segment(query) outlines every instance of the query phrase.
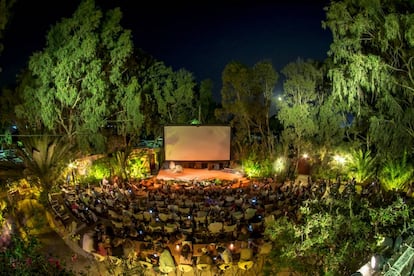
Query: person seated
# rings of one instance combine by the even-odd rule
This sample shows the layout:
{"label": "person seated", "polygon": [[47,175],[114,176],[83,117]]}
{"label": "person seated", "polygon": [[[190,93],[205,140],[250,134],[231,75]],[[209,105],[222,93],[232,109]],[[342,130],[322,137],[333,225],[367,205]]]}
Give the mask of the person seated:
{"label": "person seated", "polygon": [[211,265],[213,264],[213,260],[212,258],[208,253],[208,252],[207,248],[202,248],[202,255],[198,257],[196,263],[199,264],[206,264]]}
{"label": "person seated", "polygon": [[226,247],[222,246],[219,246],[217,250],[219,256],[218,263],[221,264],[227,264],[232,263],[233,260],[231,251]]}
{"label": "person seated", "polygon": [[112,242],[112,255],[118,257],[122,257],[123,255],[123,244],[125,240],[118,237],[116,237]]}
{"label": "person seated", "polygon": [[98,245],[96,252],[98,254],[102,256],[108,256],[108,252],[103,242],[99,242]]}
{"label": "person seated", "polygon": [[249,247],[247,242],[243,242],[241,243],[240,256],[240,261],[248,261],[252,260],[253,256],[253,252],[252,248]]}
{"label": "person seated", "polygon": [[263,239],[259,239],[257,243],[257,254],[260,255],[265,255],[270,254],[270,253],[272,249],[272,243],[269,241],[262,238]]}
{"label": "person seated", "polygon": [[238,236],[237,239],[241,241],[247,241],[249,240],[251,235],[249,231],[247,226],[245,225],[244,224],[241,228]]}
{"label": "person seated", "polygon": [[175,271],[176,267],[174,259],[168,247],[163,245],[164,246],[158,246],[156,250],[159,255],[158,265],[160,272],[165,273],[169,273],[173,271]]}
{"label": "person seated", "polygon": [[181,250],[180,257],[180,261],[179,259],[180,264],[192,265],[193,264],[192,259],[192,255],[191,248],[189,244],[184,244]]}

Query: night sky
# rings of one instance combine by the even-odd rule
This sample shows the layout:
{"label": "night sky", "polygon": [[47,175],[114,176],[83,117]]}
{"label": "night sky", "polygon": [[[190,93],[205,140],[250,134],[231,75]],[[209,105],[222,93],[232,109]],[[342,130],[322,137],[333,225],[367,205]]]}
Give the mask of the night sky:
{"label": "night sky", "polygon": [[[105,8],[119,6],[124,14],[122,27],[132,30],[134,45],[142,49],[175,69],[184,68],[193,73],[197,81],[209,78],[215,82],[215,99],[221,88],[221,74],[226,64],[235,60],[250,66],[261,60],[271,60],[276,70],[280,71],[286,64],[300,58],[321,60],[325,59],[331,40],[330,30],[323,30],[320,22],[326,18],[323,9],[329,1],[296,0],[282,1],[277,0],[264,2],[256,1],[224,1],[220,4],[214,1],[164,1],[158,0],[146,1],[138,5],[136,0],[101,0],[95,2]],[[15,76],[27,63],[29,55],[36,50],[41,50],[45,45],[45,36],[50,27],[62,17],[70,17],[78,5],[79,1],[71,0],[47,1],[19,0],[14,9],[15,15],[4,38],[5,50],[0,58],[3,71],[0,76],[1,86],[11,84]]]}

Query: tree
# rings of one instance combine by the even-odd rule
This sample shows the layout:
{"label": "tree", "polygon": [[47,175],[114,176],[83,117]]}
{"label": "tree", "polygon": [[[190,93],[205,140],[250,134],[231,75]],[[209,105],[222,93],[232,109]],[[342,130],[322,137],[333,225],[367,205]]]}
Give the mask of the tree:
{"label": "tree", "polygon": [[213,86],[213,82],[209,79],[208,79],[201,81],[201,82],[198,88],[198,93],[196,97],[196,100],[198,108],[198,114],[197,119],[203,124],[208,124],[216,121],[215,120],[214,111],[216,107],[216,103],[214,101],[212,94]]}
{"label": "tree", "polygon": [[293,153],[293,157],[299,160],[300,156],[305,153],[310,151],[311,147],[312,139],[318,132],[317,115],[319,110],[318,106],[323,103],[323,99],[319,98],[318,84],[321,83],[323,75],[321,70],[319,70],[315,62],[311,61],[305,62],[299,59],[295,62],[290,63],[283,68],[282,72],[286,78],[283,85],[284,95],[282,100],[278,102],[279,110],[278,117],[284,128],[282,138],[286,147],[290,147]]}
{"label": "tree", "polygon": [[388,159],[384,162],[380,171],[379,176],[380,182],[384,189],[388,191],[391,190],[399,191],[403,191],[406,189],[414,174],[414,167],[408,162],[407,157],[407,153],[404,153],[401,158],[393,159]]}
{"label": "tree", "polygon": [[251,151],[253,146],[257,148],[259,152],[267,156],[273,153],[274,136],[271,132],[269,119],[271,103],[271,96],[274,88],[277,82],[278,76],[271,64],[265,60],[257,63],[251,68],[239,62],[232,62],[227,65],[223,71],[222,75],[223,85],[221,92],[222,104],[222,108],[216,110],[216,116],[221,120],[230,124],[234,130],[233,141],[236,146],[235,155],[240,159],[247,156],[248,152],[244,149],[249,145]]}
{"label": "tree", "polygon": [[19,156],[24,160],[27,175],[33,175],[39,178],[39,186],[43,188],[43,193],[46,195],[59,180],[63,169],[68,163],[72,157],[75,157],[73,146],[67,141],[65,137],[54,137],[54,136],[47,135],[37,136],[23,137],[22,142],[23,140],[24,148],[19,148]]}
{"label": "tree", "polygon": [[359,136],[364,137],[367,147],[372,147],[385,156],[401,155],[406,148],[413,144],[414,98],[414,3],[409,0],[388,1],[384,0],[373,0],[361,1],[346,0],[331,2],[327,9],[327,17],[322,26],[331,30],[333,35],[333,41],[328,55],[332,57],[333,65],[329,72],[333,85],[333,93],[338,100],[346,104],[355,118],[354,124],[362,131]]}
{"label": "tree", "polygon": [[[156,107],[151,109],[155,112],[152,117],[158,122],[158,126],[160,129],[162,125],[169,124],[188,124],[196,113],[197,109],[194,105],[194,93],[195,83],[193,74],[183,69],[174,72],[171,67],[167,67],[163,62],[156,62],[144,73],[143,84],[147,103]],[[161,133],[162,129],[157,130],[152,131],[157,134]]]}
{"label": "tree", "polygon": [[297,222],[288,220],[284,217],[279,218],[266,227],[265,233],[274,243],[273,265],[274,269],[286,267],[280,265],[286,265],[306,275],[349,275],[362,266],[367,257],[376,250],[375,232],[372,231],[369,210],[366,202],[362,202],[351,199],[341,199],[329,198],[329,200],[322,199],[308,199],[303,205],[298,207],[301,215],[301,220]]}
{"label": "tree", "polygon": [[376,158],[372,156],[370,150],[364,151],[361,149],[357,150],[351,150],[351,157],[348,161],[346,165],[349,171],[348,175],[349,173],[350,178],[355,178],[356,182],[363,185],[367,183],[368,180],[372,180],[376,174]]}
{"label": "tree", "polygon": [[275,140],[274,135],[270,127],[270,113],[273,96],[273,92],[279,78],[278,74],[273,67],[271,63],[267,61],[263,61],[255,64],[253,68],[253,81],[258,94],[258,98],[260,105],[256,111],[258,117],[255,121],[257,126],[258,131],[262,138],[262,142],[264,145],[264,149],[270,154],[274,154],[274,148]]}
{"label": "tree", "polygon": [[125,77],[126,72],[125,63],[133,51],[133,46],[130,31],[123,29],[120,25],[122,14],[118,7],[105,13],[96,8],[93,0],[87,0],[82,2],[71,18],[65,18],[52,27],[48,33],[46,47],[41,51],[34,53],[29,59],[29,70],[34,78],[34,82],[24,87],[22,95],[23,103],[15,108],[18,116],[26,120],[31,131],[40,131],[35,120],[39,119],[42,127],[53,134],[67,136],[70,143],[77,141],[79,145],[87,147],[89,143],[98,148],[103,148],[103,137],[100,132],[107,124],[108,117],[119,107],[120,102],[125,103],[138,88],[135,77],[131,76]]}

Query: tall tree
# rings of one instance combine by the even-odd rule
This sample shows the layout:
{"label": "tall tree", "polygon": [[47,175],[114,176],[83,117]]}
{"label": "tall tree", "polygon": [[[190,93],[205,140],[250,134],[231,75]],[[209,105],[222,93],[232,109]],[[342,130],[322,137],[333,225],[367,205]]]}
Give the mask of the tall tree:
{"label": "tall tree", "polygon": [[277,83],[279,78],[278,74],[275,70],[270,62],[266,61],[256,63],[253,67],[253,82],[257,90],[259,103],[263,107],[256,110],[258,116],[258,120],[256,120],[257,128],[262,138],[262,142],[267,153],[274,153],[274,149],[275,139],[270,127],[270,112],[273,96],[274,89]]}
{"label": "tall tree", "polygon": [[406,147],[412,147],[414,134],[414,101],[414,2],[407,0],[388,1],[384,0],[371,0],[361,1],[345,0],[343,1],[332,1],[327,9],[327,17],[322,26],[331,30],[333,35],[333,41],[329,52],[334,64],[329,73],[333,83],[333,92],[337,99],[347,104],[355,117],[355,124],[363,131],[360,136],[364,137],[368,147],[375,146],[375,150],[391,156],[401,155]]}
{"label": "tall tree", "polygon": [[130,31],[122,28],[120,24],[122,14],[119,8],[108,11],[104,14],[100,9],[96,8],[93,0],[84,0],[80,5],[71,18],[64,18],[50,29],[47,35],[46,47],[42,51],[34,53],[29,59],[29,68],[35,80],[33,84],[23,88],[22,98],[24,103],[16,108],[17,114],[28,122],[28,127],[34,127],[37,122],[33,120],[39,118],[43,127],[53,134],[58,134],[67,136],[72,144],[76,140],[81,146],[90,143],[99,148],[103,146],[103,137],[100,132],[106,125],[108,117],[112,113],[111,107],[119,107],[114,101],[120,101],[122,97],[113,97],[120,93],[129,95],[138,89],[135,77],[125,78],[125,63],[133,51],[133,47]]}
{"label": "tall tree", "polygon": [[167,67],[163,62],[158,62],[147,71],[148,78],[144,85],[149,86],[149,89],[152,93],[152,97],[154,98],[161,124],[188,124],[198,109],[194,106],[194,94],[195,82],[192,73],[183,69],[174,72],[171,67]]}
{"label": "tall tree", "polygon": [[304,61],[300,59],[287,65],[281,70],[285,77],[283,88],[284,95],[282,100],[278,102],[280,109],[278,113],[278,117],[284,127],[282,138],[286,147],[292,150],[293,156],[298,160],[301,155],[310,151],[313,137],[317,134],[318,128],[317,120],[318,108],[318,104],[323,102],[317,88],[322,79],[322,73],[313,61]]}
{"label": "tall tree", "polygon": [[270,132],[269,119],[270,114],[271,96],[278,79],[278,76],[270,62],[263,61],[257,63],[251,68],[239,62],[231,62],[225,68],[222,74],[223,86],[221,91],[222,101],[222,108],[216,110],[216,116],[223,121],[228,122],[234,130],[234,141],[237,147],[235,153],[237,158],[241,158],[247,154],[245,150],[247,146],[255,145],[260,148],[260,152],[268,154],[272,153],[273,145],[273,136]]}
{"label": "tall tree", "polygon": [[223,86],[221,90],[222,108],[216,110],[216,116],[225,122],[229,122],[234,131],[233,139],[236,149],[234,152],[237,159],[239,159],[243,154],[243,149],[245,144],[251,143],[252,138],[250,125],[249,121],[248,106],[250,103],[251,98],[249,96],[249,68],[239,62],[232,62],[227,64],[222,73],[222,80]]}
{"label": "tall tree", "polygon": [[212,95],[213,87],[213,83],[211,79],[206,79],[200,82],[198,89],[198,93],[196,99],[196,106],[198,107],[198,111],[197,120],[204,124],[214,123],[215,121],[214,111],[216,107],[216,103],[215,103]]}

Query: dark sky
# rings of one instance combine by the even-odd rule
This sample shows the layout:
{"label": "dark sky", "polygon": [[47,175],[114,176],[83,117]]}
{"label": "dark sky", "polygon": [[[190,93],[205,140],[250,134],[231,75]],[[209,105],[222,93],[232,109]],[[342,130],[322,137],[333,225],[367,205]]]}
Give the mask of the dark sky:
{"label": "dark sky", "polygon": [[[231,61],[236,60],[250,66],[261,60],[271,60],[276,70],[280,71],[286,64],[299,58],[323,60],[326,56],[331,40],[330,30],[323,30],[320,22],[326,18],[323,9],[329,1],[303,0],[293,0],[285,1],[277,0],[264,2],[258,1],[225,1],[221,3],[214,1],[169,1],[153,0],[148,1],[126,0],[100,0],[96,2],[104,7],[120,6],[124,15],[122,25],[132,31],[135,46],[142,49],[175,69],[184,68],[193,73],[198,81],[207,78],[214,79],[216,93],[221,88],[221,74],[226,64]],[[18,0],[9,30],[5,35],[5,50],[0,58],[3,71],[0,76],[1,84],[8,84],[19,69],[25,66],[31,53],[45,46],[45,37],[49,27],[62,17],[70,17],[80,1],[72,0],[46,1]]]}

